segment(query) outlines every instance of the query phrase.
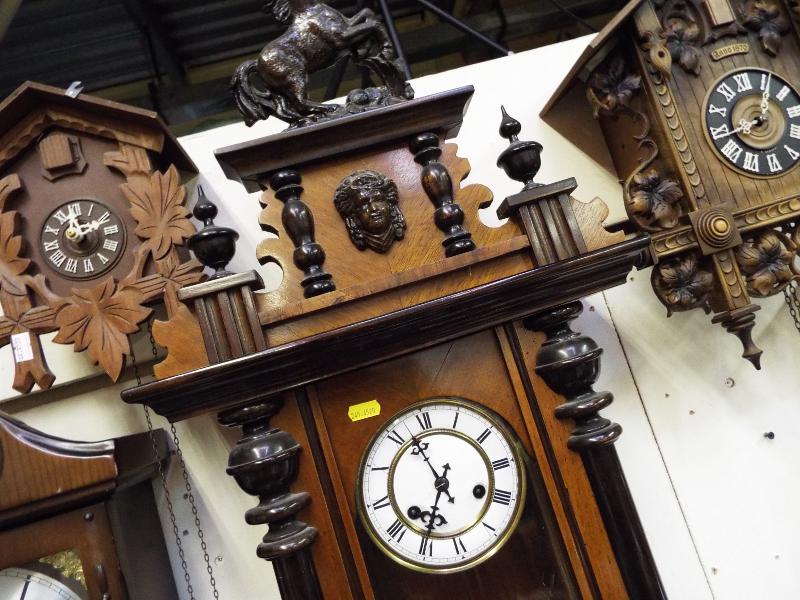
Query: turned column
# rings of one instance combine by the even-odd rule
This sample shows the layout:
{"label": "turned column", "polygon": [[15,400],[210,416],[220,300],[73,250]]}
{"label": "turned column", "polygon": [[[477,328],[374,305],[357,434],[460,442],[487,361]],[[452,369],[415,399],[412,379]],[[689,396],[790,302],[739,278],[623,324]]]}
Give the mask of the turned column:
{"label": "turned column", "polygon": [[579,300],[527,317],[524,322],[525,328],[544,332],[547,338],[537,354],[536,371],[551,389],[564,396],[566,401],[555,409],[555,416],[562,420],[572,420],[574,425],[567,443],[568,447],[580,454],[599,508],[627,590],[631,600],[666,600],[666,595],[620,463],[614,444],[622,432],[621,426],[600,415],[599,411],[613,403],[613,395],[609,392],[599,392],[592,389],[599,375],[602,350],[592,339],[572,330],[570,324],[584,310]]}
{"label": "turned column", "polygon": [[308,492],[291,492],[290,487],[297,477],[301,447],[291,434],[270,425],[270,419],[278,413],[284,404],[281,397],[271,397],[249,405],[221,412],[217,418],[222,425],[242,428],[243,435],[229,454],[227,473],[233,477],[243,491],[259,498],[259,504],[245,513],[246,522],[251,525],[268,525],[268,531],[257,548],[257,556],[273,563],[282,600],[322,600],[322,595],[309,548],[318,535],[316,528],[296,519],[296,514],[312,501]]}

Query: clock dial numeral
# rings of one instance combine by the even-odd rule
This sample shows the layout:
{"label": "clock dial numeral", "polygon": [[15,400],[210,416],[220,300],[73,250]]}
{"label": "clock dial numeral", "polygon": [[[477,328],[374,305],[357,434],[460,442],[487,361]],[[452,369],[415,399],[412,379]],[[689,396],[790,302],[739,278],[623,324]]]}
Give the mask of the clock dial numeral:
{"label": "clock dial numeral", "polygon": [[376,467],[372,466],[370,467],[371,471],[388,471],[389,467]]}
{"label": "clock dial numeral", "polygon": [[496,471],[509,467],[510,463],[508,458],[505,457],[491,462],[494,471]]}
{"label": "clock dial numeral", "polygon": [[59,268],[65,261],[67,257],[61,250],[57,250],[48,256],[48,257],[51,262]]}
{"label": "clock dial numeral", "polygon": [[495,489],[492,501],[496,503],[508,506],[510,504],[512,496],[511,492]]}
{"label": "clock dial numeral", "polygon": [[796,139],[800,139],[800,125],[796,124],[790,124],[790,132],[789,134],[791,138]]}
{"label": "clock dial numeral", "polygon": [[453,543],[454,545],[455,551],[457,554],[461,553],[465,553],[468,551],[467,550],[461,538],[452,538]]}
{"label": "clock dial numeral", "polygon": [[87,217],[90,217],[94,208],[95,204],[93,203],[89,203],[89,208],[87,212]]}
{"label": "clock dial numeral", "polygon": [[45,225],[44,232],[44,233],[48,233],[53,235],[58,236],[60,232],[60,228],[55,228],[49,225]]}
{"label": "clock dial numeral", "polygon": [[428,555],[429,557],[433,557],[433,544],[431,539],[426,535],[421,536],[421,540],[419,548],[418,553],[423,556]]}
{"label": "clock dial numeral", "polygon": [[496,530],[496,528],[490,525],[485,522],[482,522],[482,525],[486,528],[493,532],[497,531]]}
{"label": "clock dial numeral", "polygon": [[736,94],[730,86],[726,83],[721,83],[716,89],[717,92],[724,96],[726,102],[730,102],[734,98]]}
{"label": "clock dial numeral", "polygon": [[422,430],[426,430],[432,428],[430,414],[427,412],[423,412],[423,413],[416,415],[416,419]]}
{"label": "clock dial numeral", "polygon": [[787,114],[790,118],[794,118],[800,116],[800,105],[794,105],[796,106],[788,107],[786,110]]}
{"label": "clock dial numeral", "polygon": [[388,535],[389,534],[390,538],[395,539],[399,543],[402,539],[407,529],[405,525],[397,518],[387,530]]}
{"label": "clock dial numeral", "polygon": [[713,104],[710,104],[708,110],[708,114],[719,114],[724,118],[727,114],[727,107],[717,107]]}
{"label": "clock dial numeral", "polygon": [[118,246],[118,241],[109,239],[105,239],[103,244],[103,248],[112,252],[115,252]]}
{"label": "clock dial numeral", "polygon": [[737,162],[744,150],[733,140],[729,140],[721,150],[724,155],[730,160],[735,163]]}
{"label": "clock dial numeral", "polygon": [[730,135],[731,133],[727,124],[724,124],[718,127],[711,127],[710,132],[714,140],[716,140]]}
{"label": "clock dial numeral", "polygon": [[110,215],[109,211],[105,211],[100,217],[98,220],[98,224],[102,225],[109,221],[110,219]]}
{"label": "clock dial numeral", "polygon": [[743,167],[747,170],[758,173],[759,171],[759,155],[750,153],[751,152],[745,152],[745,156],[743,164]]}
{"label": "clock dial numeral", "polygon": [[403,444],[405,440],[404,439],[401,435],[396,432],[396,430],[392,429],[390,433],[389,433],[387,437],[391,440],[399,445]]}
{"label": "clock dial numeral", "polygon": [[115,223],[115,225],[111,225],[104,228],[103,231],[104,235],[108,236],[116,234],[120,231],[118,227]]}
{"label": "clock dial numeral", "polygon": [[90,273],[94,271],[94,267],[91,258],[86,258],[83,262],[83,269],[84,273]]}
{"label": "clock dial numeral", "polygon": [[784,85],[775,96],[776,100],[782,102],[790,92],[790,88],[788,86]]}
{"label": "clock dial numeral", "polygon": [[68,206],[68,213],[70,213],[75,217],[81,216],[81,207],[80,203],[73,203]]}
{"label": "clock dial numeral", "polygon": [[372,504],[372,508],[376,510],[384,508],[390,506],[389,496],[387,495],[382,498],[376,501]]}
{"label": "clock dial numeral", "polygon": [[774,173],[782,171],[782,167],[776,155],[774,154],[768,154],[767,157],[768,164],[770,171]]}
{"label": "clock dial numeral", "polygon": [[800,159],[800,152],[797,151],[790,146],[788,145],[784,145],[784,148],[789,155],[793,161],[796,161],[799,157]]}
{"label": "clock dial numeral", "polygon": [[737,85],[737,92],[742,92],[752,90],[752,85],[748,73],[739,73],[732,75]]}
{"label": "clock dial numeral", "polygon": [[767,86],[768,76],[766,73],[762,73],[760,77],[760,91],[764,91]]}
{"label": "clock dial numeral", "polygon": [[99,253],[95,256],[101,261],[101,263],[105,265],[106,264],[110,261],[109,260],[106,256],[101,253]]}
{"label": "clock dial numeral", "polygon": [[66,262],[65,271],[69,273],[75,273],[77,272],[78,260],[72,258],[68,258]]}
{"label": "clock dial numeral", "polygon": [[58,240],[51,240],[53,241],[48,241],[44,242],[44,248],[46,252],[54,251],[59,249],[59,244]]}
{"label": "clock dial numeral", "polygon": [[456,412],[454,418],[452,426],[453,429],[456,429],[458,420],[459,418],[459,412]]}
{"label": "clock dial numeral", "polygon": [[54,217],[58,220],[61,225],[65,224],[66,222],[70,220],[70,215],[66,213],[61,210],[59,210],[53,214],[53,218]]}
{"label": "clock dial numeral", "polygon": [[491,433],[491,432],[487,427],[476,439],[476,440],[479,444],[483,444],[486,439],[488,438]]}

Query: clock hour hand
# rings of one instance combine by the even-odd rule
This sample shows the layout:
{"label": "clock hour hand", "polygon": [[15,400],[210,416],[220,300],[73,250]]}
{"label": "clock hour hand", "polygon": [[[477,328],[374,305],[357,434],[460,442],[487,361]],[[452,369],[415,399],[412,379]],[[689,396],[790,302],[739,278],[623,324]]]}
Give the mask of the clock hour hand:
{"label": "clock hour hand", "polygon": [[412,450],[412,453],[422,456],[423,460],[427,463],[433,474],[436,480],[438,480],[439,476],[437,472],[430,462],[429,457],[425,453],[425,449],[429,446],[425,443],[420,443],[419,439],[409,430],[412,440],[412,445],[414,446],[414,450]]}

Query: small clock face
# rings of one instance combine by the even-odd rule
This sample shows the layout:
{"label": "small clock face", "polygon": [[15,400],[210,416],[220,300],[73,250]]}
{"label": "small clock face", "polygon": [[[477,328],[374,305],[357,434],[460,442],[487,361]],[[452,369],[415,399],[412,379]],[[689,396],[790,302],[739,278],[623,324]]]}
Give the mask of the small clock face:
{"label": "small clock face", "polygon": [[84,600],[75,593],[62,583],[44,574],[24,568],[11,567],[0,571],[0,597],[4,600]]}
{"label": "small clock face", "polygon": [[42,229],[40,240],[41,250],[49,267],[64,277],[75,279],[90,279],[98,277],[113,267],[124,252],[125,244],[125,229],[119,217],[102,203],[92,200],[76,200],[64,204],[55,209],[47,218]]}
{"label": "small clock face", "polygon": [[460,571],[475,566],[495,553],[510,536],[520,517],[525,498],[525,475],[523,454],[500,418],[477,404],[459,399],[433,399],[416,404],[398,414],[378,431],[368,446],[362,459],[356,493],[360,517],[370,536],[390,558],[415,570],[440,573]]}
{"label": "small clock face", "polygon": [[800,158],[800,95],[789,83],[779,76],[765,69],[747,68],[730,72],[715,83],[709,91],[704,107],[704,125],[707,138],[727,166],[747,175],[757,177],[773,177],[781,175],[796,166]]}

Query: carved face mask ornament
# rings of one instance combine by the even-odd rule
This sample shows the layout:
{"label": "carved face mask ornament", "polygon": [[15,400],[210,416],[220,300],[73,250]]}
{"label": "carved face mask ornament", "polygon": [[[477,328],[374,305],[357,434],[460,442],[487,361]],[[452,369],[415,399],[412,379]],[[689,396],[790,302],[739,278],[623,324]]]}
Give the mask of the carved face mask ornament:
{"label": "carved face mask ornament", "polygon": [[386,253],[394,242],[403,238],[406,230],[406,223],[398,204],[398,193],[396,185],[392,180],[378,172],[369,170],[362,170],[345,177],[338,186],[334,195],[334,203],[337,210],[344,220],[352,242],[360,250],[371,249],[379,253]]}

